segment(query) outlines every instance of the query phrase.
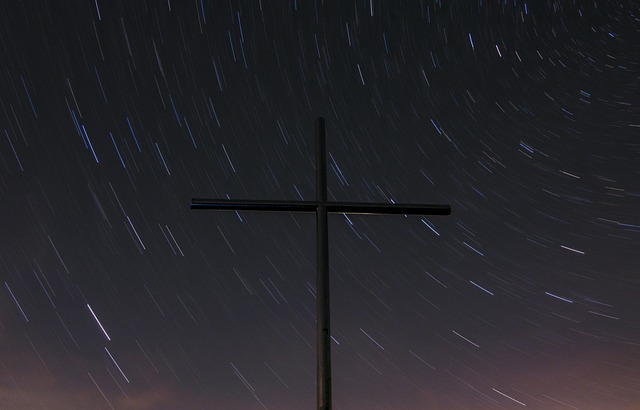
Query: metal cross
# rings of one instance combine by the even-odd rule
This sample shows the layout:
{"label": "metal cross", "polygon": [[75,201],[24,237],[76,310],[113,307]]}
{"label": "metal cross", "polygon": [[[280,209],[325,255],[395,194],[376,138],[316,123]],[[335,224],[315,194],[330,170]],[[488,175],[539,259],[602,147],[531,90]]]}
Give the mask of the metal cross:
{"label": "metal cross", "polygon": [[317,355],[317,409],[322,410],[330,410],[332,406],[331,401],[330,300],[328,242],[328,213],[344,214],[417,215],[450,215],[451,209],[449,205],[429,204],[362,203],[346,202],[331,202],[327,200],[325,125],[324,118],[318,116],[316,123],[316,201],[271,201],[219,199],[192,199],[191,208],[197,210],[304,212],[316,214],[316,252],[317,262],[316,285]]}

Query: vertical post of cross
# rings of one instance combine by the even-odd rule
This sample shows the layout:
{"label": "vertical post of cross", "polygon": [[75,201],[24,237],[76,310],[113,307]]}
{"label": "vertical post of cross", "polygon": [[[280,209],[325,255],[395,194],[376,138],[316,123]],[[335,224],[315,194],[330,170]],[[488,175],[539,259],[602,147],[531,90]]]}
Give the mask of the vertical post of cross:
{"label": "vertical post of cross", "polygon": [[331,410],[331,364],[330,307],[330,294],[328,242],[328,217],[326,208],[327,197],[326,153],[325,130],[325,122],[323,117],[317,117],[316,122],[316,198],[318,205],[316,212],[316,242],[317,273],[316,280],[317,352],[317,409],[322,410]]}

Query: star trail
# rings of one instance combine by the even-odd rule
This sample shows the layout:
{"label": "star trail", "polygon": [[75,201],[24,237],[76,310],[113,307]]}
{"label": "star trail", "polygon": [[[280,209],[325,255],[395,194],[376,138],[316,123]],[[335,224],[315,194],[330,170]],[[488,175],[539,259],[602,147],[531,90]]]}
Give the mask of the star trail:
{"label": "star trail", "polygon": [[315,220],[312,213],[192,212],[190,198],[220,198],[231,204],[267,199],[276,204],[315,203],[314,118],[326,117],[328,201],[340,203],[397,204],[448,203],[454,211],[450,217],[330,214],[328,218],[331,283],[333,409],[636,409],[640,407],[640,26],[640,4],[635,1],[319,1],[75,1],[7,2],[0,16],[0,376],[0,409],[307,409],[315,404]]}

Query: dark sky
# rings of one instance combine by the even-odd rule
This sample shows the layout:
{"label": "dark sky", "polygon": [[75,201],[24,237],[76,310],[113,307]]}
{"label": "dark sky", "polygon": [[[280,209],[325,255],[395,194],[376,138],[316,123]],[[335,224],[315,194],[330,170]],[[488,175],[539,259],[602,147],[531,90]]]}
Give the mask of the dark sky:
{"label": "dark sky", "polygon": [[0,21],[0,409],[311,409],[315,403],[315,221],[312,215],[196,212],[189,209],[191,197],[314,200],[314,118],[323,115],[327,122],[329,199],[367,202],[449,203],[453,210],[451,217],[331,216],[329,222],[332,292],[334,409],[380,409],[640,409],[640,59],[640,4],[636,1],[265,1],[85,1],[5,2]]}

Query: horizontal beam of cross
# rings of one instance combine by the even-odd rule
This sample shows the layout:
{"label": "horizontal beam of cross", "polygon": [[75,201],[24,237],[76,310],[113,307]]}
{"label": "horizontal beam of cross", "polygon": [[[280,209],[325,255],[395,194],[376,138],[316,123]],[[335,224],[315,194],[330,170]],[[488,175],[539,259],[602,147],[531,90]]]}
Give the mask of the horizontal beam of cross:
{"label": "horizontal beam of cross", "polygon": [[[259,211],[312,213],[317,211],[320,202],[312,201],[270,201],[219,199],[192,199],[191,209],[223,211]],[[432,204],[428,205],[383,203],[328,202],[324,202],[327,213],[347,214],[396,215],[436,215],[443,216],[451,214],[451,209],[449,205]]]}

